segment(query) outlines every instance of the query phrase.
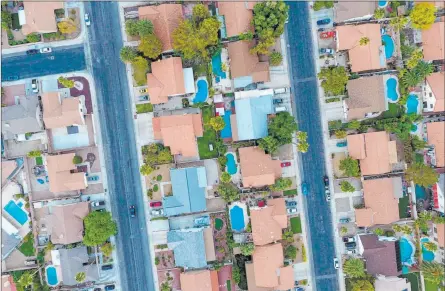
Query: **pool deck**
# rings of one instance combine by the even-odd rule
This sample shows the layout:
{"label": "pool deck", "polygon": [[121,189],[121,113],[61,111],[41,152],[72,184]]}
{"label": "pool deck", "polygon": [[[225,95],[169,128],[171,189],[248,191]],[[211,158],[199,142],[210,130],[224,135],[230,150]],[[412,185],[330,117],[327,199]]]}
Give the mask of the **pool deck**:
{"label": "pool deck", "polygon": [[[247,226],[249,222],[249,217],[247,211],[247,205],[244,203],[240,202],[236,201],[238,202],[233,202],[229,207],[229,212],[236,206],[240,207],[243,211],[244,224],[244,228],[247,227]],[[230,221],[232,219],[231,215],[230,217]],[[235,231],[237,230],[233,230],[233,228],[232,227],[232,230]],[[232,225],[232,222],[231,223]]]}
{"label": "pool deck", "polygon": [[[234,157],[237,168],[237,172],[235,174],[231,175],[231,179],[233,183],[238,184],[240,183],[242,178],[241,175],[240,170],[240,166],[237,160],[237,157],[236,152],[233,152],[229,151],[224,155],[232,154]],[[226,165],[225,170],[227,173],[228,171],[227,166]]]}
{"label": "pool deck", "polygon": [[[22,198],[15,200],[13,195],[21,192],[20,188],[14,183],[10,183],[2,190],[2,215],[18,229],[18,233],[21,237],[25,237],[29,233],[30,229],[29,225],[30,221],[29,216],[29,212],[25,208],[26,201]],[[22,225],[4,210],[4,208],[12,199],[16,204],[20,202],[24,205],[20,208],[28,215],[28,220]]]}

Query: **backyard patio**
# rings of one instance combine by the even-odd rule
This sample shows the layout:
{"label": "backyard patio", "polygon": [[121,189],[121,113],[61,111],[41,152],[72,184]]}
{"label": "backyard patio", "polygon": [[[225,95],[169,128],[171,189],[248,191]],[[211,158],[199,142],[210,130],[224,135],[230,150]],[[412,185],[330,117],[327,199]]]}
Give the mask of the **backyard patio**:
{"label": "backyard patio", "polygon": [[212,213],[211,216],[211,224],[213,231],[213,236],[215,249],[216,259],[220,261],[227,259],[229,255],[229,248],[227,244],[227,240],[226,238],[228,222],[225,213]]}

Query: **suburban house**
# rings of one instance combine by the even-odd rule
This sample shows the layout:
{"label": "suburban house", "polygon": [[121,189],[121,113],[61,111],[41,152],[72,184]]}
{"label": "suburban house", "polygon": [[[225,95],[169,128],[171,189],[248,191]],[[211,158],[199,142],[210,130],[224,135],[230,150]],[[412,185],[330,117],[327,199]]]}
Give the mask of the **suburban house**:
{"label": "suburban house", "polygon": [[188,228],[190,229],[185,229],[169,231],[167,235],[168,245],[169,249],[174,251],[175,265],[187,269],[198,269],[206,267],[208,261],[215,261],[215,252],[213,238],[213,232],[211,228]]}
{"label": "suburban house", "polygon": [[445,264],[445,224],[434,224],[433,231],[433,238],[434,242],[436,242],[438,246],[438,250],[435,253],[435,259],[438,263]]}
{"label": "suburban house", "polygon": [[181,4],[163,4],[156,6],[153,5],[149,6],[142,6],[138,7],[139,19],[144,20],[150,20],[153,24],[154,29],[154,33],[160,40],[162,44],[162,48],[163,52],[173,50],[173,34],[174,30],[178,27],[180,23],[184,18]]}
{"label": "suburban house", "polygon": [[271,156],[258,147],[245,147],[239,149],[240,166],[242,178],[242,183],[244,188],[261,187],[269,185],[273,185],[278,178],[281,177],[282,171],[279,160],[272,160]]}
{"label": "suburban house", "polygon": [[433,148],[427,152],[429,156],[430,154],[431,160],[431,164],[437,168],[441,168],[445,167],[445,121],[440,122],[432,122],[426,124],[427,130],[427,138],[428,144]]}
{"label": "suburban house", "polygon": [[83,219],[87,216],[90,211],[88,202],[80,202],[63,205],[44,205],[40,203],[34,203],[35,215],[37,222],[37,226],[39,237],[48,237],[53,244],[61,244],[65,245],[80,242],[83,240],[83,234],[84,230]]}
{"label": "suburban house", "polygon": [[422,31],[422,43],[424,60],[427,61],[444,60],[445,58],[444,48],[445,44],[445,22],[441,21],[442,22],[437,22],[432,25],[430,29]]}
{"label": "suburban house", "polygon": [[4,291],[17,291],[16,286],[14,282],[14,280],[12,276],[8,274],[1,276],[1,290]]}
{"label": "suburban house", "polygon": [[64,192],[71,191],[76,191],[84,189],[87,187],[87,180],[84,172],[75,172],[77,169],[75,164],[73,163],[74,153],[69,154],[53,155],[46,155],[44,159],[46,162],[46,166],[48,174],[49,182],[49,190],[54,193]]}
{"label": "suburban house", "polygon": [[95,259],[89,257],[86,246],[75,247],[77,248],[67,249],[51,250],[52,262],[55,267],[56,267],[57,277],[60,278],[64,285],[71,286],[77,285],[78,283],[75,279],[76,274],[83,272],[86,274],[85,282],[93,282],[99,280],[99,274],[98,267],[95,263]]}
{"label": "suburban house", "polygon": [[[213,270],[200,270],[198,271],[192,271],[181,273],[180,275],[181,291],[219,291],[219,287],[218,276],[217,271]],[[225,283],[224,281],[220,283]]]}
{"label": "suburban house", "polygon": [[10,222],[2,215],[1,220],[1,249],[2,261],[8,257],[17,246],[21,243],[22,239],[22,238],[19,234],[19,230]]}
{"label": "suburban house", "polygon": [[251,54],[250,49],[254,47],[255,43],[254,41],[238,41],[234,42],[231,42],[227,44],[230,63],[230,67],[231,77],[234,81],[234,88],[243,88],[253,83],[264,82],[270,81],[269,64],[268,62],[261,62],[256,54]]}
{"label": "suburban house", "polygon": [[382,112],[388,110],[388,104],[385,91],[385,84],[388,77],[383,75],[373,75],[375,76],[363,77],[348,81],[347,86],[348,98],[344,99],[344,109],[347,120],[360,120],[368,117],[375,116],[376,113]]}
{"label": "suburban house", "polygon": [[391,276],[396,276],[400,275],[402,267],[401,261],[399,241],[397,240],[379,240],[379,236],[372,234],[368,234],[366,235],[359,235],[358,244],[358,252],[365,260],[365,266],[368,273],[374,276],[378,275]]}
{"label": "suburban house", "polygon": [[445,72],[436,72],[426,77],[426,80],[422,87],[423,95],[423,112],[441,112],[445,111]]}
{"label": "suburban house", "polygon": [[334,23],[339,23],[351,21],[364,20],[372,18],[376,7],[376,3],[372,1],[368,2],[343,2],[339,1],[339,2],[334,3]]}
{"label": "suburban house", "polygon": [[377,175],[392,172],[392,165],[398,163],[397,154],[397,146],[396,141],[391,141],[388,133],[384,131],[376,132],[352,135],[348,135],[347,138],[348,149],[350,157],[354,159],[358,159],[360,163],[361,174],[364,176],[371,175]]}
{"label": "suburban house", "polygon": [[248,285],[248,291],[269,290],[280,290],[282,291],[292,289],[295,283],[293,269],[292,265],[284,266],[284,257],[282,243],[276,243],[263,246],[256,246],[252,256],[252,262],[245,264],[246,268],[246,274]]}
{"label": "suburban house", "polygon": [[405,278],[401,278],[393,276],[391,276],[387,277],[382,275],[378,275],[377,278],[374,283],[375,291],[411,291],[411,283]]}
{"label": "suburban house", "polygon": [[173,57],[160,60],[151,63],[151,73],[147,74],[148,93],[150,97],[150,102],[154,104],[168,103],[168,96],[178,96],[195,92],[195,87],[192,68],[183,68],[181,57]]}
{"label": "suburban house", "polygon": [[253,34],[254,30],[252,25],[253,15],[253,9],[256,2],[240,1],[235,2],[217,2],[218,14],[222,16],[224,28],[226,33],[224,37],[233,37],[251,31]]}
{"label": "suburban house", "polygon": [[154,139],[162,142],[166,147],[170,147],[171,153],[174,155],[180,155],[186,157],[198,157],[198,152],[197,137],[203,137],[203,129],[201,112],[196,114],[178,115],[172,115],[156,117],[152,118],[152,123]]}
{"label": "suburban house", "polygon": [[33,33],[48,33],[57,32],[58,30],[56,21],[55,10],[64,8],[64,2],[60,1],[48,2],[26,1],[23,4],[23,10],[18,10],[19,18],[19,22],[22,27],[21,29],[23,34],[25,35]]}
{"label": "suburban house", "polygon": [[367,180],[363,180],[363,192],[365,208],[355,209],[356,221],[357,226],[362,227],[369,227],[375,225],[383,225],[390,224],[399,220],[400,218],[398,208],[399,198],[402,198],[403,194],[403,186],[401,177],[394,177],[390,178],[386,178]]}
{"label": "suburban house", "polygon": [[[350,67],[352,72],[357,72],[372,71],[386,69],[386,60],[382,43],[380,24],[367,23],[369,24],[351,25],[339,26],[336,28],[337,36],[337,51],[348,51]],[[360,39],[365,37],[369,38],[369,43],[365,45],[360,45]]]}
{"label": "suburban house", "polygon": [[1,163],[1,183],[2,189],[12,177],[14,173],[15,173],[18,166],[17,161],[15,160],[2,160]]}
{"label": "suburban house", "polygon": [[445,175],[443,172],[439,177],[439,181],[433,185],[431,189],[433,193],[434,209],[439,212],[443,214],[445,213]]}
{"label": "suburban house", "polygon": [[232,137],[233,141],[239,141],[257,139],[263,138],[268,135],[268,116],[275,113],[273,103],[273,89],[268,89],[266,90],[252,90],[235,92],[235,111],[240,114],[232,114],[230,117],[230,121],[232,132]]}
{"label": "suburban house", "polygon": [[285,202],[284,198],[279,198],[275,199],[269,199],[267,202],[267,206],[259,208],[260,207],[252,207],[250,211],[253,241],[256,246],[261,246],[276,242],[282,239],[282,230],[288,227],[287,216]]}
{"label": "suburban house", "polygon": [[171,169],[170,172],[172,187],[172,195],[163,195],[163,202],[164,214],[167,216],[173,216],[183,214],[201,212],[206,210],[206,193],[207,181],[206,172],[204,167],[190,167],[192,168]]}
{"label": "suburban house", "polygon": [[2,128],[3,138],[6,140],[14,139],[13,140],[23,141],[27,140],[26,133],[35,133],[43,131],[42,113],[41,112],[37,96],[22,96],[16,99],[18,100],[17,105],[2,107]]}

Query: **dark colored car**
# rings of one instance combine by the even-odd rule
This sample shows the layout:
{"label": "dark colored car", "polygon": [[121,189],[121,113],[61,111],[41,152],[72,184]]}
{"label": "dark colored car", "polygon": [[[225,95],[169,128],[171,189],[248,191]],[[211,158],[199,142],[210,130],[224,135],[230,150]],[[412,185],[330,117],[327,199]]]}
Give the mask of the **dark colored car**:
{"label": "dark colored car", "polygon": [[303,195],[307,196],[308,194],[308,187],[306,183],[302,183],[302,191]]}
{"label": "dark colored car", "polygon": [[105,287],[105,291],[108,291],[115,290],[115,285],[106,285]]}
{"label": "dark colored car", "polygon": [[319,20],[315,23],[317,23],[317,25],[326,25],[330,23],[332,21],[328,18],[326,18],[324,19]]}
{"label": "dark colored car", "polygon": [[162,202],[158,201],[152,201],[154,202],[150,202],[150,207],[160,207],[162,206]]}
{"label": "dark colored car", "polygon": [[40,53],[39,52],[39,50],[35,49],[29,49],[31,50],[27,50],[26,53],[28,55],[32,55]]}
{"label": "dark colored car", "polygon": [[325,175],[323,178],[324,185],[328,187],[329,187],[329,180],[328,176]]}
{"label": "dark colored car", "polygon": [[340,223],[349,223],[350,221],[350,219],[348,218],[340,218],[339,222],[340,220]]}
{"label": "dark colored car", "polygon": [[351,249],[357,248],[356,247],[356,243],[354,242],[347,242],[349,243],[345,243],[346,248]]}
{"label": "dark colored car", "polygon": [[103,270],[109,270],[113,269],[113,265],[111,264],[107,264],[109,265],[104,265],[100,268]]}
{"label": "dark colored car", "polygon": [[279,104],[283,103],[283,99],[279,98],[275,98],[277,99],[273,99],[273,104]]}
{"label": "dark colored car", "polygon": [[102,289],[100,288],[95,288],[94,291],[102,291]]}
{"label": "dark colored car", "polygon": [[130,215],[133,219],[136,215],[136,210],[134,205],[133,205],[131,206],[130,207]]}

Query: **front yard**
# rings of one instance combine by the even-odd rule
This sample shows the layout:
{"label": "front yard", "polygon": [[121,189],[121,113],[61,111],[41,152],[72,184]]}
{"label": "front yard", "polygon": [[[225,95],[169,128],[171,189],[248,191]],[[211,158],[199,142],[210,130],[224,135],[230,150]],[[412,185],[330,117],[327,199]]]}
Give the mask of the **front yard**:
{"label": "front yard", "polygon": [[[208,124],[211,117],[213,117],[213,106],[208,106],[203,108],[202,109],[202,114],[204,129],[203,137],[199,137],[197,140],[198,144],[198,148],[200,159],[210,159],[218,157],[218,152],[215,146],[217,138],[217,134]],[[209,147],[210,145],[214,146],[212,152]]]}
{"label": "front yard", "polygon": [[294,234],[300,234],[302,233],[301,222],[301,221],[300,217],[292,217],[291,219],[290,217],[291,229]]}
{"label": "front yard", "polygon": [[136,106],[136,110],[137,114],[147,113],[149,112],[153,112],[153,105],[150,103],[146,103],[142,104],[137,104]]}

